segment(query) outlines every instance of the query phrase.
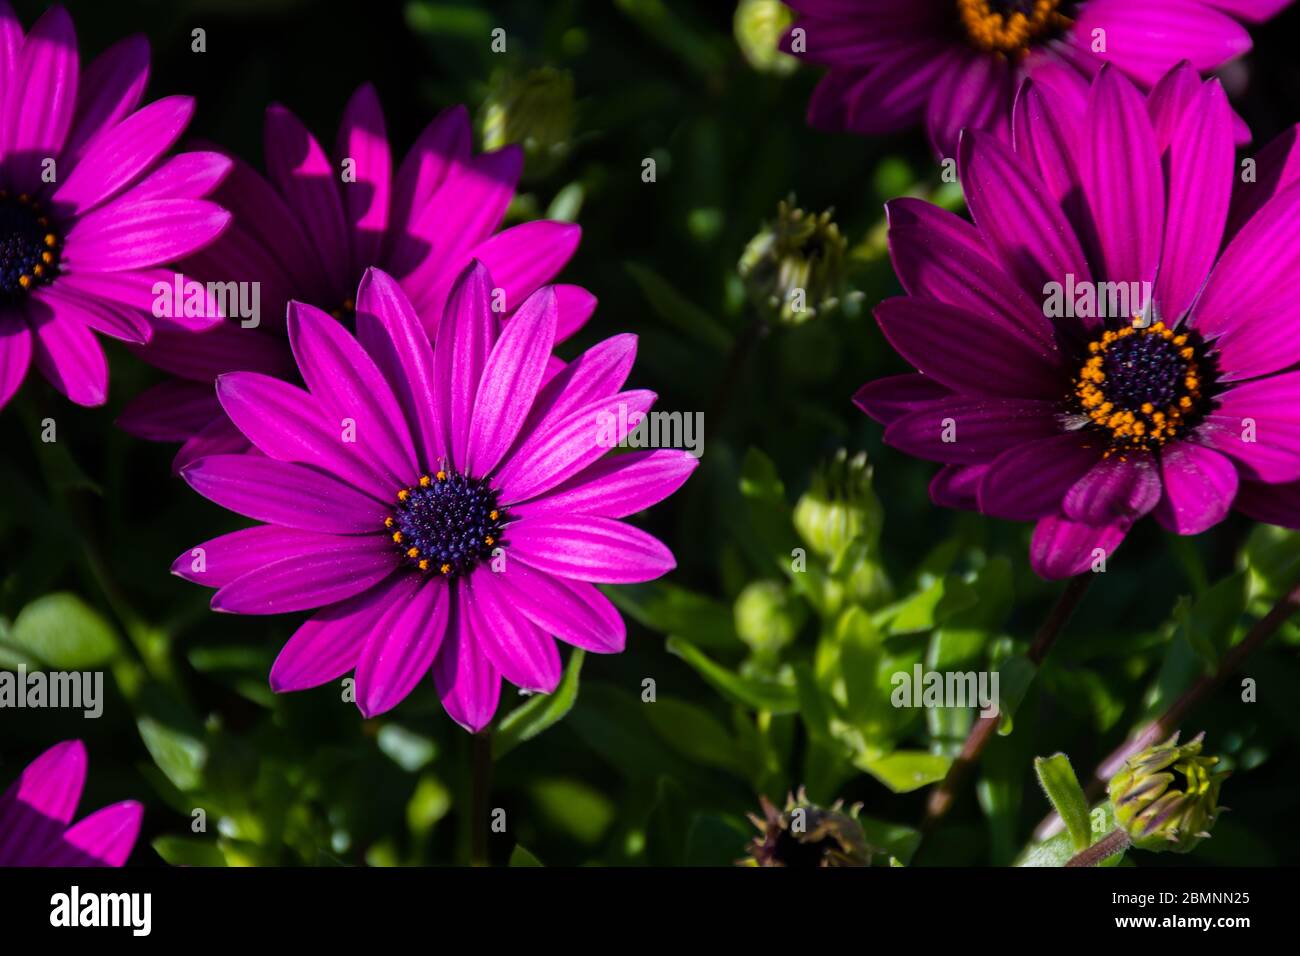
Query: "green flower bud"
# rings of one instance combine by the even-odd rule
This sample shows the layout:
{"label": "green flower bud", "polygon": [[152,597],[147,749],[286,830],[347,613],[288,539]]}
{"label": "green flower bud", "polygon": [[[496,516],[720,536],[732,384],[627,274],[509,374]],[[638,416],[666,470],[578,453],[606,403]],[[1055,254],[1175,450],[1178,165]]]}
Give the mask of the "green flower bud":
{"label": "green flower bud", "polygon": [[869,845],[857,817],[862,805],[855,805],[844,812],[843,801],[838,801],[828,809],[819,807],[809,801],[801,787],[797,795],[788,795],[785,811],[780,811],[764,796],[759,797],[764,816],[747,815],[760,833],[748,846],[750,856],[738,861],[739,865],[767,867],[870,867],[873,857],[881,853]]}
{"label": "green flower bud", "polygon": [[850,544],[861,539],[872,549],[877,544],[883,520],[883,507],[872,486],[873,469],[864,451],[850,457],[842,448],[833,458],[814,473],[809,489],[800,497],[793,510],[793,522],[800,536],[814,551],[832,561],[838,558]]}
{"label": "green flower bud", "polygon": [[806,609],[801,600],[792,595],[786,586],[776,580],[760,580],[748,584],[737,598],[734,605],[734,620],[738,635],[756,654],[773,657],[794,639],[806,619]]}
{"label": "green flower bud", "polygon": [[733,23],[734,33],[738,46],[747,61],[756,71],[778,75],[788,75],[798,67],[798,60],[778,48],[781,38],[792,23],[794,18],[790,9],[777,0],[740,0],[735,12]]}
{"label": "green flower bud", "polygon": [[844,263],[847,243],[832,219],[833,209],[812,215],[796,207],[792,197],[779,203],[776,221],[768,224],[748,244],[738,264],[738,270],[750,299],[766,319],[792,325],[800,324],[836,307],[843,288]]}
{"label": "green flower bud", "polygon": [[576,123],[573,79],[569,72],[544,66],[522,76],[500,71],[493,78],[491,90],[480,111],[479,122],[484,150],[493,150],[513,143],[522,146],[525,156],[525,178],[541,178],[554,171],[568,155]]}
{"label": "green flower bud", "polygon": [[1208,836],[1219,811],[1217,800],[1222,782],[1229,774],[1210,772],[1220,758],[1200,755],[1204,733],[1184,745],[1178,745],[1179,734],[1175,733],[1169,740],[1131,756],[1108,784],[1108,793],[1115,812],[1116,824],[1127,832],[1134,846],[1151,851],[1171,850],[1181,853],[1189,852]]}

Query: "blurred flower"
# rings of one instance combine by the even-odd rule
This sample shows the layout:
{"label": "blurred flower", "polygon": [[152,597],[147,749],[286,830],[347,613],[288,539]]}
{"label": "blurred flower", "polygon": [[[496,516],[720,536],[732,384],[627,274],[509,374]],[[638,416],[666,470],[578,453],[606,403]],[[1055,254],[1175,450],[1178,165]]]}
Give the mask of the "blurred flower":
{"label": "blurred flower", "polygon": [[[807,120],[814,127],[876,135],[924,122],[933,147],[942,156],[954,156],[962,127],[986,130],[1008,140],[1015,93],[1026,76],[1067,96],[1081,113],[1088,82],[1104,63],[1110,63],[1146,89],[1184,59],[1205,74],[1250,50],[1251,37],[1237,19],[1261,23],[1288,6],[1291,0],[1243,0],[1229,4],[1207,0],[1181,0],[1136,6],[1126,0],[797,0],[787,0],[800,17],[782,39],[780,49],[829,68],[810,101]],[[1232,118],[1238,142],[1250,139],[1243,120]]]}
{"label": "blurred flower", "polygon": [[740,0],[735,11],[733,23],[734,34],[738,45],[747,62],[757,71],[787,76],[797,68],[798,60],[778,50],[779,41],[793,20],[793,14],[787,5],[777,0]]}
{"label": "blurred flower", "polygon": [[[244,328],[236,317],[219,323],[198,340],[161,331],[138,355],[176,378],[138,395],[123,412],[118,424],[137,438],[185,442],[174,463],[177,469],[206,454],[246,449],[249,445],[221,412],[211,384],[223,372],[246,370],[293,378],[295,366],[285,334],[285,308],[290,299],[314,305],[348,324],[353,320],[355,290],[366,269],[374,265],[396,277],[433,339],[453,282],[473,258],[483,262],[500,285],[503,320],[564,267],[578,245],[582,230],[574,223],[531,221],[497,232],[514,193],[524,158],[515,145],[475,156],[471,151],[471,127],[464,107],[450,108],[431,122],[395,169],[376,90],[368,83],[357,90],[345,109],[336,147],[331,157],[288,109],[275,104],[266,111],[264,152],[270,181],[239,159],[216,197],[234,213],[235,221],[218,242],[181,264],[187,277],[202,281],[260,282],[261,326]],[[596,298],[580,286],[556,285],[559,342],[580,329],[595,309]]]}
{"label": "blurred flower", "polygon": [[[134,343],[146,343],[154,333],[152,284],[171,273],[153,268],[199,249],[223,232],[231,216],[219,206],[203,199],[229,171],[229,161],[214,153],[193,152],[162,159],[186,128],[195,107],[192,97],[169,96],[138,109],[149,71],[149,49],[144,37],[134,36],[114,45],[82,71],[73,22],[63,7],[52,6],[26,35],[8,3],[0,0],[0,177],[0,409],[16,394],[32,361],[58,391],[77,404],[94,407],[107,401],[109,372],[103,349],[92,332]],[[219,319],[181,319],[171,325],[179,341]]]}
{"label": "blurred flower", "polygon": [[812,215],[797,207],[793,197],[780,201],[776,221],[768,224],[749,242],[737,266],[750,299],[767,318],[787,324],[799,324],[816,317],[818,311],[835,308],[842,290],[846,242],[832,218],[833,209]]}
{"label": "blurred flower", "polygon": [[618,335],[589,349],[560,371],[550,365],[560,310],[557,290],[547,285],[531,295],[504,327],[490,308],[494,278],[475,260],[450,289],[438,347],[432,349],[409,299],[394,278],[369,269],[357,294],[356,339],[320,308],[296,302],[289,306],[288,336],[307,390],[258,372],[234,372],[218,378],[217,393],[232,422],[261,454],[217,454],[187,465],[182,475],[195,490],[223,507],[265,523],[216,538],[178,557],[173,573],[217,589],[213,609],[249,615],[321,609],[290,638],[271,669],[270,682],[276,692],[315,687],[355,669],[356,702],[367,718],[388,710],[405,698],[430,669],[447,714],[472,732],[487,726],[496,711],[502,676],[522,689],[550,693],[560,680],[561,664],[553,636],[594,653],[619,653],[625,642],[624,622],[610,601],[592,584],[651,581],[674,567],[674,557],[660,541],[618,519],[658,503],[678,488],[697,464],[689,452],[667,449],[605,456],[656,397],[647,391],[620,391],[635,358],[635,337]]}
{"label": "blurred flower", "polygon": [[935,503],[1013,520],[1036,521],[1030,560],[1041,577],[1059,578],[1081,573],[1117,548],[1134,522],[1150,513],[1170,532],[1195,535],[1222,521],[1233,505],[1256,519],[1300,528],[1300,437],[1293,412],[1300,397],[1300,338],[1289,282],[1300,264],[1300,196],[1282,150],[1264,150],[1258,184],[1243,184],[1233,197],[1236,176],[1230,108],[1217,81],[1202,82],[1187,64],[1163,77],[1148,99],[1120,72],[1107,66],[1095,77],[1081,123],[1065,100],[1038,84],[1026,86],[1014,121],[1018,153],[987,132],[964,135],[958,163],[975,225],[923,202],[904,198],[888,204],[892,260],[907,296],[884,301],[874,313],[887,339],[918,371],[864,385],[854,401],[884,426],[887,444],[944,465],[929,488]]}
{"label": "blurred flower", "polygon": [[748,815],[760,834],[749,843],[750,856],[739,862],[743,865],[766,867],[865,867],[871,864],[873,853],[857,820],[860,804],[843,813],[843,801],[838,801],[827,810],[809,802],[805,790],[801,787],[797,795],[788,795],[784,812],[780,811],[764,795],[759,798],[764,816]]}
{"label": "blurred flower", "polygon": [[773,657],[793,640],[806,619],[806,609],[802,602],[791,594],[789,589],[779,581],[762,580],[751,582],[741,592],[734,603],[734,620],[738,635],[757,655]]}
{"label": "blurred flower", "polygon": [[125,863],[135,844],[143,814],[142,804],[129,800],[102,808],[70,826],[83,790],[87,768],[86,749],[79,739],[56,744],[31,763],[0,798],[0,867],[46,866],[51,867],[88,866],[120,867]]}
{"label": "blurred flower", "polygon": [[558,168],[570,152],[576,121],[573,78],[570,72],[544,66],[521,76],[503,71],[495,75],[490,92],[481,109],[479,121],[484,149],[495,150],[515,143],[523,147],[525,158],[525,178],[543,178]]}
{"label": "blurred flower", "polygon": [[1210,773],[1220,758],[1201,755],[1203,733],[1184,745],[1178,745],[1179,734],[1175,734],[1165,742],[1135,754],[1109,782],[1108,793],[1115,812],[1117,826],[1127,831],[1134,846],[1151,851],[1171,850],[1180,853],[1189,852],[1207,837],[1219,813],[1217,802],[1220,788],[1228,772]]}
{"label": "blurred flower", "polygon": [[798,499],[793,512],[794,524],[801,538],[817,553],[832,561],[839,557],[850,543],[864,539],[872,548],[878,541],[883,519],[883,507],[872,486],[872,468],[864,451],[849,457],[847,450],[841,449],[831,460],[815,471],[809,489]]}

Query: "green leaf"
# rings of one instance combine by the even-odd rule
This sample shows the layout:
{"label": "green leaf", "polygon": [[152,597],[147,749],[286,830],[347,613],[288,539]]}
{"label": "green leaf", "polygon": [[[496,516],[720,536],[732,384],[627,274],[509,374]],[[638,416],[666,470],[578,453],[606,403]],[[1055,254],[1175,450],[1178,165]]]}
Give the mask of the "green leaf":
{"label": "green leaf", "polygon": [[873,776],[894,793],[906,793],[939,781],[944,778],[952,761],[952,757],[911,750],[899,750],[882,756],[860,755],[854,762],[855,766]]}
{"label": "green leaf", "polygon": [[660,633],[679,635],[699,645],[734,651],[738,640],[735,633],[733,612],[730,605],[663,580],[648,583],[611,588],[604,592],[619,609],[647,628]]}
{"label": "green leaf", "polygon": [[[1027,848],[1015,865],[1021,867],[1063,867],[1077,852],[1073,836],[1068,830],[1062,830],[1051,837]],[[1115,827],[1114,811],[1108,800],[1103,802],[1091,810],[1089,817],[1090,845],[1111,832]],[[1121,852],[1104,859],[1098,866],[1106,867],[1118,865],[1125,855]]]}
{"label": "green leaf", "polygon": [[810,666],[804,662],[798,662],[793,667],[795,676],[800,712],[811,739],[823,743],[828,743],[833,739],[830,727],[833,708],[833,702],[818,683]]}
{"label": "green leaf", "polygon": [[72,593],[53,593],[38,598],[20,611],[7,638],[8,644],[19,652],[24,652],[56,670],[83,670],[101,665],[115,656],[119,647],[119,641],[113,629],[101,615]]}
{"label": "green leaf", "polygon": [[894,861],[904,865],[909,863],[921,840],[921,833],[914,828],[868,817],[858,816],[857,821],[862,827],[868,844],[877,849],[886,851]]}
{"label": "green leaf", "polygon": [[882,653],[882,636],[867,613],[859,607],[851,607],[841,615],[836,630],[840,653],[841,670],[847,696],[849,720],[856,724],[864,724],[877,708],[881,700],[877,684],[877,672]]}
{"label": "green leaf", "polygon": [[695,814],[692,820],[686,837],[685,866],[731,866],[745,855],[745,847],[756,831],[731,818],[710,814]]}
{"label": "green leaf", "polygon": [[504,718],[493,738],[493,756],[498,759],[519,744],[536,736],[560,721],[568,714],[577,698],[580,672],[585,654],[583,650],[576,648],[572,651],[563,676],[555,691],[550,694],[537,694]]}
{"label": "green leaf", "polygon": [[661,697],[653,704],[646,707],[645,716],[653,728],[665,742],[689,758],[704,765],[735,771],[738,765],[736,743],[724,726],[703,708],[681,700]]}
{"label": "green leaf", "polygon": [[998,734],[1004,736],[1009,735],[1013,729],[1013,717],[1035,677],[1037,669],[1029,659],[1022,655],[1013,655],[1003,660],[998,668],[999,686],[999,714],[1000,720]]}
{"label": "green leaf", "polygon": [[162,836],[153,840],[151,846],[168,865],[177,866],[227,867],[227,858],[218,846],[211,842],[194,838],[174,836]]}
{"label": "green leaf", "polygon": [[1034,766],[1040,782],[1048,798],[1064,822],[1077,850],[1081,851],[1089,846],[1091,833],[1087,800],[1067,756],[1061,752],[1049,757],[1035,759]]}
{"label": "green leaf", "polygon": [[798,712],[798,698],[796,689],[792,686],[771,680],[749,677],[743,677],[713,661],[690,643],[679,637],[670,637],[666,643],[666,650],[681,658],[707,682],[731,701],[754,710],[762,710],[777,714],[791,714]]}
{"label": "green leaf", "polygon": [[687,300],[656,272],[644,265],[629,262],[624,266],[639,286],[652,310],[665,322],[685,335],[722,353],[731,348],[732,335],[707,312]]}
{"label": "green leaf", "polygon": [[537,857],[521,845],[516,845],[511,854],[508,865],[511,867],[543,867],[543,865]]}
{"label": "green leaf", "polygon": [[888,627],[890,634],[903,634],[927,631],[942,623],[958,612],[971,608],[978,602],[979,598],[974,588],[957,577],[950,575],[937,580],[926,589],[889,608]]}
{"label": "green leaf", "polygon": [[1174,613],[1175,618],[1189,643],[1209,666],[1215,666],[1222,655],[1231,645],[1236,626],[1246,608],[1247,596],[1247,574],[1240,571],[1217,582],[1194,602],[1184,599],[1179,601]]}

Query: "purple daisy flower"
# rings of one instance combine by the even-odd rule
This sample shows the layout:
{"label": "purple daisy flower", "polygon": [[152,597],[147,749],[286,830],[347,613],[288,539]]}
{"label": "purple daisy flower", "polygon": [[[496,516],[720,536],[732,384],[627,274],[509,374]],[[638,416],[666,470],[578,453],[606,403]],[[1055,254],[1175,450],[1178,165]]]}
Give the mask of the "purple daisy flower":
{"label": "purple daisy flower", "polygon": [[82,793],[87,767],[86,749],[79,739],[56,744],[31,763],[0,798],[0,867],[49,866],[123,866],[134,847],[142,819],[143,807],[136,801],[125,801],[105,807],[70,826]]}
{"label": "purple daisy flower", "polygon": [[[829,68],[809,103],[808,120],[813,127],[877,135],[924,123],[934,149],[942,156],[953,156],[961,128],[985,129],[1007,139],[1015,93],[1025,76],[1058,89],[1081,109],[1089,80],[1104,63],[1112,64],[1145,89],[1183,59],[1204,73],[1250,50],[1250,36],[1238,21],[1259,22],[1274,16],[1292,0],[1048,0],[785,0],[800,15],[780,43],[784,51]],[[1249,138],[1244,122],[1233,116],[1238,142]],[[1095,47],[1104,36],[1104,53]]]}
{"label": "purple daisy flower", "polygon": [[[191,152],[162,159],[187,126],[195,106],[191,97],[169,96],[138,109],[149,71],[149,48],[142,36],[124,40],[97,58],[82,74],[72,19],[61,7],[51,7],[26,36],[8,3],[0,0],[0,408],[17,392],[32,361],[55,388],[77,404],[92,406],[106,402],[109,370],[95,331],[131,343],[146,343],[153,333],[152,286],[164,273],[154,267],[197,251],[221,233],[231,217],[219,205],[204,200],[230,169],[229,160],[215,153]],[[181,319],[173,326],[179,333],[207,327],[215,320]]]}
{"label": "purple daisy flower", "polygon": [[[1111,553],[1134,522],[1150,512],[1168,531],[1195,535],[1222,520],[1232,506],[1257,519],[1300,527],[1300,311],[1287,287],[1300,264],[1300,198],[1293,132],[1260,155],[1258,180],[1237,187],[1230,107],[1217,80],[1203,83],[1191,64],[1172,69],[1146,97],[1116,69],[1100,70],[1081,116],[1050,89],[1027,81],[1015,103],[1013,148],[986,132],[964,131],[957,161],[974,224],[924,202],[904,198],[888,204],[891,258],[907,296],[884,301],[874,313],[887,339],[919,372],[864,385],[854,401],[884,425],[887,444],[945,465],[930,487],[934,502],[1009,519],[1037,521],[1030,554],[1035,571],[1050,579],[1081,573],[1100,551]],[[1134,297],[1125,315],[1121,293]]]}
{"label": "purple daisy flower", "polygon": [[502,677],[523,689],[550,693],[560,680],[561,664],[554,638],[600,654],[621,651],[626,633],[619,612],[593,584],[650,581],[674,567],[673,556],[661,542],[619,519],[663,500],[683,483],[697,462],[685,451],[663,450],[606,455],[656,398],[645,390],[620,391],[635,359],[635,336],[613,336],[546,378],[559,322],[559,295],[548,285],[530,295],[503,326],[490,307],[494,278],[475,260],[450,289],[435,350],[401,285],[381,270],[368,269],[357,294],[356,339],[324,311],[296,301],[288,306],[288,335],[306,390],[259,372],[231,372],[218,378],[217,392],[225,413],[260,454],[213,454],[188,465],[181,474],[196,491],[227,509],[266,523],[214,539],[178,557],[172,572],[217,590],[213,609],[253,615],[320,609],[289,639],[273,666],[269,681],[277,692],[315,687],[355,669],[357,704],[366,717],[390,710],[430,671],[447,714],[473,732],[487,725],[496,710]]}
{"label": "purple daisy flower", "polygon": [[[453,282],[473,258],[485,263],[505,296],[501,317],[509,317],[529,295],[554,278],[575,252],[582,232],[575,223],[532,221],[498,231],[522,171],[523,152],[514,146],[474,156],[470,121],[464,107],[449,108],[430,123],[395,170],[378,96],[370,84],[360,86],[347,105],[332,157],[291,112],[279,104],[267,108],[263,139],[269,180],[239,159],[216,197],[234,213],[235,223],[221,239],[181,266],[187,277],[202,281],[260,282],[261,326],[244,329],[236,317],[210,330],[198,346],[185,335],[158,334],[138,355],[176,378],[145,391],[126,408],[118,424],[135,436],[150,440],[183,442],[175,468],[204,455],[247,448],[247,443],[221,411],[211,386],[216,377],[229,371],[256,371],[288,378],[296,374],[285,327],[285,307],[290,300],[311,304],[348,322],[354,314],[353,296],[366,269],[375,266],[396,277],[433,339]],[[559,342],[581,328],[595,309],[596,298],[580,286],[556,285]]]}

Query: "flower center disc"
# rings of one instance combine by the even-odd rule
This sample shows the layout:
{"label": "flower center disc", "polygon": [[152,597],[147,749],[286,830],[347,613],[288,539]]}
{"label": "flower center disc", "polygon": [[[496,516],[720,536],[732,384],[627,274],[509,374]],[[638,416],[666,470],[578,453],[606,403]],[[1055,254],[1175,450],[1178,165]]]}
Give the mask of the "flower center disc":
{"label": "flower center disc", "polygon": [[50,222],[38,203],[25,194],[13,197],[0,190],[0,301],[12,301],[23,296],[36,285],[50,282],[55,275],[58,259],[58,237],[52,230]]}
{"label": "flower center disc", "polygon": [[470,478],[453,471],[441,470],[435,474],[422,476],[416,484],[398,493],[394,514],[385,519],[385,527],[407,563],[423,572],[450,577],[466,575],[492,554],[493,549],[501,544],[502,528],[508,517],[497,503],[497,493],[486,480]]}
{"label": "flower center disc", "polygon": [[1159,321],[1146,328],[1128,327],[1106,332],[1087,347],[1090,354],[1076,379],[1075,396],[1082,411],[1094,425],[1110,433],[1112,450],[1132,450],[1156,448],[1175,437],[1204,411],[1205,369],[1208,363],[1193,332],[1175,332]]}
{"label": "flower center disc", "polygon": [[957,0],[958,15],[970,41],[977,49],[1021,57],[1033,44],[1058,35],[1068,29],[1074,21],[1062,11],[1062,0]]}

